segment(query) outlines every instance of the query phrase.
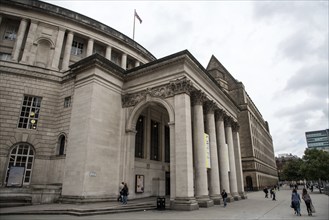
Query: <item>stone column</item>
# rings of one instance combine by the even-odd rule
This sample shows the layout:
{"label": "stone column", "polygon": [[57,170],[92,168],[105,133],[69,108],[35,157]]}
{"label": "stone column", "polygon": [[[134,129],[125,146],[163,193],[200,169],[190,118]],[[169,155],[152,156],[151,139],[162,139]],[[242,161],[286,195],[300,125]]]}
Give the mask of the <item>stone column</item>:
{"label": "stone column", "polygon": [[69,31],[67,35],[65,47],[64,52],[62,64],[62,70],[66,71],[67,69],[68,71],[69,65],[69,64],[71,52],[72,45],[74,34],[72,31]]}
{"label": "stone column", "polygon": [[247,196],[244,191],[243,173],[242,168],[241,154],[239,136],[239,127],[238,123],[234,123],[232,127],[233,133],[233,137],[234,151],[236,168],[237,184],[238,192],[242,199],[246,199],[247,197]]}
{"label": "stone column", "polygon": [[20,23],[20,25],[18,31],[17,36],[12,53],[12,61],[18,62],[19,57],[22,47],[22,45],[23,41],[27,26],[28,22],[27,19],[23,18]]}
{"label": "stone column", "polygon": [[229,170],[228,151],[228,147],[227,147],[225,134],[224,121],[225,114],[223,110],[217,110],[215,111],[216,119],[216,130],[217,142],[218,152],[220,176],[220,180],[221,190],[225,190],[228,195],[228,201],[233,201],[233,198],[230,193],[229,176]]}
{"label": "stone column", "polygon": [[121,66],[124,70],[125,68],[126,70],[127,60],[127,54],[124,53],[123,55],[122,53]]}
{"label": "stone column", "polygon": [[22,58],[20,62],[25,64],[29,64],[32,65],[34,61],[35,56],[36,55],[31,53],[33,45],[33,43],[37,27],[38,27],[38,22],[34,20],[32,20],[30,26],[26,41],[23,53]]}
{"label": "stone column", "polygon": [[105,55],[106,59],[111,60],[111,55],[112,47],[111,46],[107,46],[106,49],[106,54]]}
{"label": "stone column", "polygon": [[175,176],[176,185],[175,190],[175,199],[171,204],[173,209],[180,210],[195,210],[199,208],[198,204],[194,196],[193,171],[193,164],[192,141],[191,114],[191,109],[190,96],[185,93],[181,93],[174,96],[175,120],[175,132],[174,136],[175,140],[175,150],[174,154],[175,160]]}
{"label": "stone column", "polygon": [[133,197],[135,196],[135,191],[133,190],[135,187],[135,178],[134,180],[135,174],[135,164],[134,166],[135,158],[135,145],[136,131],[127,131],[127,143],[125,147],[124,158],[124,163],[123,163],[125,167],[123,170],[124,170],[124,175],[123,173],[124,178],[123,181],[128,184],[129,192],[130,196]]}
{"label": "stone column", "polygon": [[209,192],[210,197],[214,202],[215,205],[219,205],[221,200],[220,183],[219,172],[218,161],[217,142],[216,133],[215,120],[214,111],[216,107],[215,103],[213,102],[208,102],[205,104],[206,122],[206,132],[209,136],[210,154],[210,161],[211,167],[208,172]]}
{"label": "stone column", "polygon": [[234,149],[232,131],[232,119],[229,117],[225,117],[225,130],[226,138],[228,146],[229,160],[229,167],[230,173],[229,177],[230,181],[230,189],[231,193],[234,198],[234,200],[239,200],[240,197],[239,196],[237,188],[237,184],[236,169],[235,162]]}
{"label": "stone column", "polygon": [[88,41],[87,47],[86,56],[87,57],[93,54],[93,52],[94,40],[90,38]]}
{"label": "stone column", "polygon": [[63,42],[65,33],[65,29],[60,27],[58,31],[58,33],[55,46],[54,54],[52,64],[52,68],[56,69],[57,70],[59,69],[59,65],[60,57],[62,49]]}
{"label": "stone column", "polygon": [[200,207],[208,207],[213,205],[213,201],[209,199],[208,192],[207,169],[206,166],[206,155],[204,143],[204,126],[203,107],[203,103],[206,98],[204,92],[196,91],[192,93],[193,124],[193,146],[194,158],[195,180],[195,195]]}
{"label": "stone column", "polygon": [[176,164],[176,160],[175,162],[176,157],[175,152],[176,152],[175,141],[175,123],[173,122],[169,122],[168,125],[169,125],[170,133],[170,204],[173,204],[176,196],[176,168],[175,170]]}

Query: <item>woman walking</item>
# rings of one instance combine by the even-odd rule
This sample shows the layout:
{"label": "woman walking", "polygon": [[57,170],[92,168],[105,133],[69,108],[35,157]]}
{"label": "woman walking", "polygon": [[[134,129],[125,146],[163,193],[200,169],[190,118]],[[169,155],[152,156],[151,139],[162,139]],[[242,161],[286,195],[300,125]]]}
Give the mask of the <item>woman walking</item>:
{"label": "woman walking", "polygon": [[304,201],[307,208],[308,215],[311,216],[312,216],[312,212],[311,205],[312,203],[311,198],[307,191],[308,190],[304,188],[302,194],[302,198]]}
{"label": "woman walking", "polygon": [[300,207],[300,196],[296,189],[293,189],[292,193],[291,202],[293,207],[295,211],[295,214],[297,214],[297,216],[301,216]]}

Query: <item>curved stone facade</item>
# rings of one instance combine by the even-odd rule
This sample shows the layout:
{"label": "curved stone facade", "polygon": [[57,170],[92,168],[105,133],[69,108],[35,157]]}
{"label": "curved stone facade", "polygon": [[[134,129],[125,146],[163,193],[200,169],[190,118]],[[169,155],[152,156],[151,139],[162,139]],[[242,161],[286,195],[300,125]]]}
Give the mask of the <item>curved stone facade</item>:
{"label": "curved stone facade", "polygon": [[[129,185],[131,199],[153,196],[170,196],[172,209],[192,210],[221,203],[220,193],[224,188],[232,201],[247,197],[244,191],[243,157],[245,152],[242,147],[241,129],[247,124],[242,120],[243,108],[237,101],[230,80],[216,77],[212,72],[207,70],[186,50],[158,59],[136,42],[116,30],[80,14],[47,3],[36,1],[14,0],[2,2],[0,10],[0,84],[1,100],[0,169],[1,189],[6,189],[2,197],[8,198],[18,192],[12,186],[23,186],[32,198],[32,203],[45,203],[60,200],[64,202],[85,202],[115,200],[118,195],[119,184],[123,181]],[[259,168],[263,172],[274,176],[271,155],[258,158],[267,169]],[[24,167],[24,173],[16,172],[20,167]],[[273,152],[273,146],[268,145],[268,152]],[[267,140],[271,143],[270,135]]]}

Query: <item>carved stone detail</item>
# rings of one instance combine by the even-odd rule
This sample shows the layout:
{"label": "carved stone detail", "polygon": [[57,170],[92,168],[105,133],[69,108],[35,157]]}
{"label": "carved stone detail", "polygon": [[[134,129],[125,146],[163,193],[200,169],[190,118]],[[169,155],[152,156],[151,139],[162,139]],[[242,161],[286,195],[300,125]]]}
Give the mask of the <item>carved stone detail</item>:
{"label": "carved stone detail", "polygon": [[192,105],[201,105],[207,100],[206,97],[205,93],[199,90],[196,90],[192,92],[191,95],[191,101]]}
{"label": "carved stone detail", "polygon": [[182,79],[177,79],[172,81],[168,84],[157,87],[152,88],[148,88],[139,92],[131,94],[128,94],[122,95],[122,106],[125,107],[129,107],[134,106],[143,100],[147,98],[145,97],[148,95],[152,97],[156,97],[165,98],[173,96],[177,94],[185,93],[189,94],[193,90],[193,86],[191,81],[186,79],[187,78],[180,78]]}
{"label": "carved stone detail", "polygon": [[233,122],[232,125],[232,131],[235,132],[239,132],[240,126],[238,122]]}
{"label": "carved stone detail", "polygon": [[215,119],[218,120],[224,120],[225,116],[226,116],[226,112],[225,111],[221,109],[217,109],[216,111],[215,109]]}
{"label": "carved stone detail", "polygon": [[225,119],[224,120],[225,126],[230,127],[233,125],[234,121],[232,117],[228,116],[227,116],[223,118]]}
{"label": "carved stone detail", "polygon": [[214,113],[214,112],[217,107],[216,103],[214,101],[210,100],[211,101],[206,101],[203,110],[204,108],[204,113]]}

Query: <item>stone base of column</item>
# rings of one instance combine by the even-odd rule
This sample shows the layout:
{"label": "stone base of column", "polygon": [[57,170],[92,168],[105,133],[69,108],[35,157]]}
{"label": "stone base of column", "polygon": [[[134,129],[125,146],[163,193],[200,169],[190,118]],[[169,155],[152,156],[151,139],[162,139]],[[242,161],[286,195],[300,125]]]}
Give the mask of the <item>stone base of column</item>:
{"label": "stone base of column", "polygon": [[221,203],[222,199],[221,195],[210,195],[210,199],[213,200],[214,205],[220,205],[222,202]]}
{"label": "stone base of column", "polygon": [[229,193],[227,193],[228,198],[227,196],[227,202],[231,202],[230,203],[235,201],[233,196]]}
{"label": "stone base of column", "polygon": [[194,197],[177,197],[173,200],[172,200],[170,205],[172,209],[177,210],[190,211],[194,210],[198,210],[199,208],[199,207],[198,203]]}
{"label": "stone base of column", "polygon": [[241,200],[241,196],[236,192],[232,192],[234,193],[231,193],[235,201]]}
{"label": "stone base of column", "polygon": [[207,196],[199,196],[201,197],[197,197],[197,201],[199,205],[199,207],[207,208],[213,206],[214,206],[214,201],[212,200]]}
{"label": "stone base of column", "polygon": [[247,194],[244,192],[239,192],[239,194],[242,200],[243,199],[247,199]]}

